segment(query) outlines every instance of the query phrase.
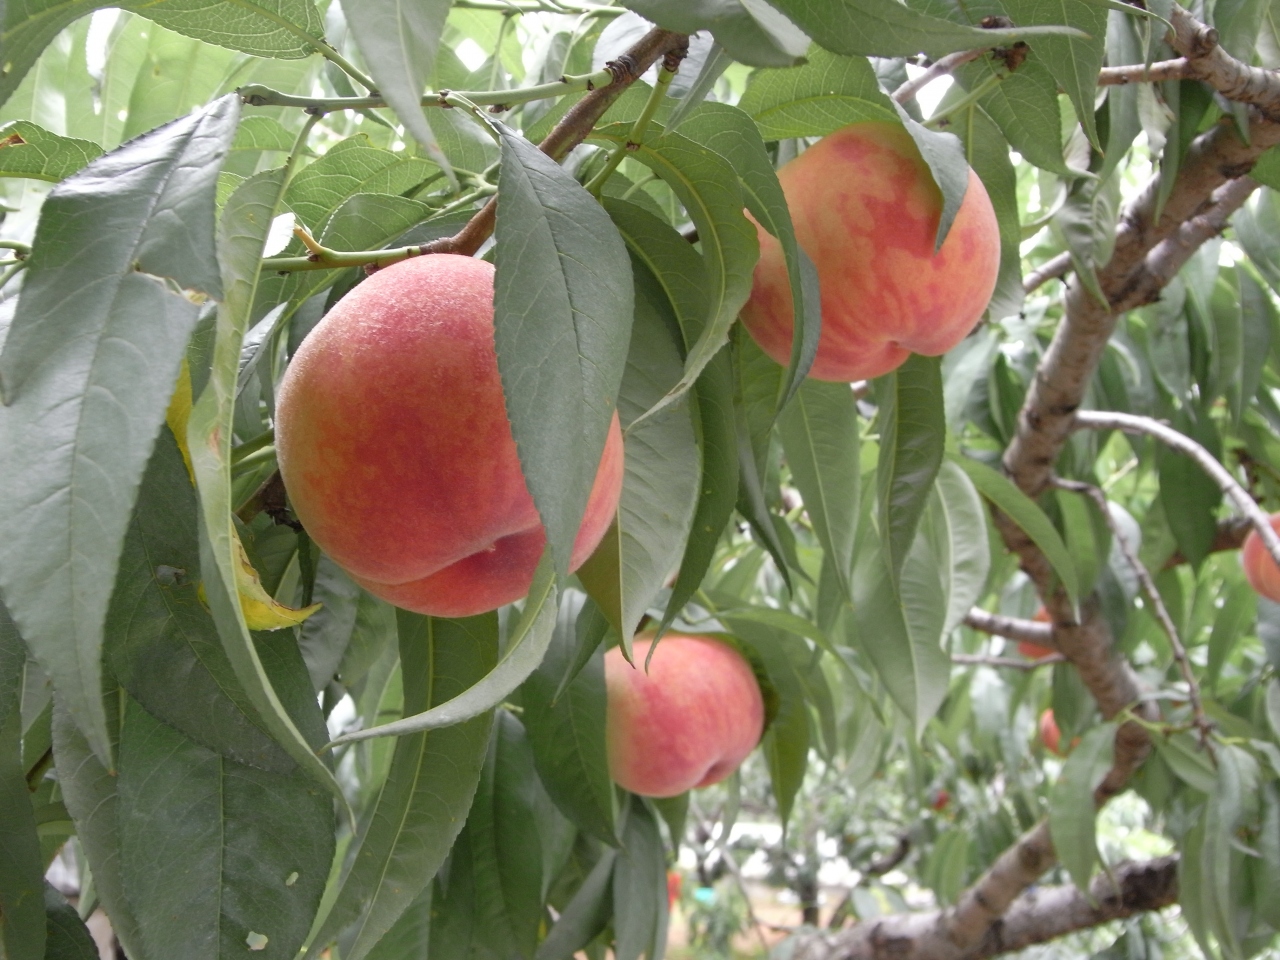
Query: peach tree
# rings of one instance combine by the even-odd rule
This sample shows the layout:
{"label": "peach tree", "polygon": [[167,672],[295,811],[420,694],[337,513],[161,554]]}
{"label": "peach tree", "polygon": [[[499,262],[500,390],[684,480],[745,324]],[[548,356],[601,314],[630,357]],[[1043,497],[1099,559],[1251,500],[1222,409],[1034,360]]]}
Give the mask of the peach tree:
{"label": "peach tree", "polygon": [[[337,960],[662,959],[669,933],[668,875],[682,847],[742,878],[725,842],[741,810],[787,829],[769,854],[806,909],[776,950],[806,960],[983,958],[1065,938],[1062,956],[1275,955],[1280,923],[1280,604],[1255,594],[1238,555],[1250,531],[1253,580],[1280,551],[1266,514],[1280,507],[1280,34],[1270,3],[1099,0],[361,0],[7,0],[0,44],[0,958],[65,960],[98,956],[84,921],[108,923],[117,955],[136,960],[327,957]],[[277,467],[276,399],[305,337],[358,283],[441,254],[492,261],[494,344],[505,413],[546,547],[517,603],[453,619],[399,609],[360,586],[310,534]],[[943,251],[958,210],[984,191],[999,255],[987,306],[948,342],[904,340],[892,367],[851,383],[808,377],[858,266],[813,245],[813,222],[868,184],[834,164],[809,164],[812,196],[791,202],[777,171],[838,130],[871,121],[907,146],[933,204],[926,246]],[[747,657],[763,693],[765,732],[743,772],[710,789],[657,800],[624,792],[609,777],[605,652],[667,629],[718,636]],[[625,447],[619,507],[594,553],[572,572],[569,560],[615,410]],[[771,360],[738,320],[767,261],[792,331]],[[394,537],[423,538],[406,504],[376,478],[343,484]],[[941,284],[916,267],[870,278],[944,305],[971,276]],[[848,219],[875,246],[919,209]],[[439,474],[440,496],[466,490],[479,464],[466,457]],[[843,866],[837,900],[818,903],[817,866]],[[431,413],[445,422],[467,413],[447,392]],[[1049,751],[1037,735],[1049,710],[1059,739]],[[890,311],[858,321],[884,333]]]}

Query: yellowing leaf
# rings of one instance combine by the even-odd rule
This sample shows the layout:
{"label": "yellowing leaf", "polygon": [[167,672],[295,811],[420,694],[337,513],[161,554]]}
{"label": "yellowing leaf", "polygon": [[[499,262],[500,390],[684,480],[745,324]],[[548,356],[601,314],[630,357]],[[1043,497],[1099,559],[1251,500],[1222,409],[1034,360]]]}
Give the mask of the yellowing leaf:
{"label": "yellowing leaf", "polygon": [[[278,602],[266,592],[256,571],[249,560],[238,533],[233,531],[238,561],[236,572],[236,583],[238,595],[247,626],[251,630],[274,630],[301,624],[307,618],[321,608],[322,604],[316,603],[300,609],[291,608]],[[202,583],[199,592],[200,600],[208,605]]]}
{"label": "yellowing leaf", "polygon": [[175,437],[193,484],[195,479],[187,441],[187,427],[193,404],[193,391],[188,362],[184,357],[181,363],[178,379],[166,416],[166,422]]}

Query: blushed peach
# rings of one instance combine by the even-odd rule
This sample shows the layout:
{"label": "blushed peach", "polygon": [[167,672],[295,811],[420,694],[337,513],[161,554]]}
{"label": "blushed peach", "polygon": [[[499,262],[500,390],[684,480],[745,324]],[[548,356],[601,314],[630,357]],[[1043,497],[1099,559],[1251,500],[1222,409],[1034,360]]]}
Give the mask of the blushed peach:
{"label": "blushed peach", "polygon": [[[912,352],[932,356],[948,352],[975,327],[993,294],[1000,261],[998,226],[986,189],[971,169],[966,193],[941,250],[933,251],[942,210],[942,195],[908,131],[889,122],[871,121],[849,125],[831,134],[779,169],[778,175],[791,212],[798,242],[815,264],[821,287],[822,331],[811,375],[821,380],[848,381],[875,377],[899,367]],[[761,251],[751,296],[740,316],[763,351],[782,365],[789,361],[794,321],[791,294],[784,258],[778,241],[761,228],[759,235]]]}
{"label": "blushed peach", "polygon": [[[459,617],[487,611],[526,596],[546,537],[525,482],[505,409],[494,344],[494,266],[479,259],[453,255],[431,255],[405,261],[375,273],[340,301],[306,338],[284,374],[277,407],[276,443],[281,471],[294,510],[315,542],[368,591],[396,605],[429,615]],[[622,438],[615,412],[584,517],[573,548],[571,566],[576,569],[597,546],[615,515],[623,474]]]}
{"label": "blushed peach", "polygon": [[633,645],[634,666],[626,661],[620,648],[611,649],[605,656],[605,675],[608,699],[606,731],[610,774],[617,783],[636,794],[654,797],[674,797],[692,788],[713,785],[731,774],[758,743],[764,730],[764,700],[748,660],[726,643],[710,637],[666,634],[660,641],[645,672],[645,664],[652,638],[637,639]]}
{"label": "blushed peach", "polygon": [[[1274,602],[1280,602],[1280,570],[1266,548],[1256,530],[1250,530],[1243,545],[1241,559],[1244,572],[1249,583],[1256,593]],[[1280,513],[1271,515],[1269,519],[1273,530],[1280,534]]]}

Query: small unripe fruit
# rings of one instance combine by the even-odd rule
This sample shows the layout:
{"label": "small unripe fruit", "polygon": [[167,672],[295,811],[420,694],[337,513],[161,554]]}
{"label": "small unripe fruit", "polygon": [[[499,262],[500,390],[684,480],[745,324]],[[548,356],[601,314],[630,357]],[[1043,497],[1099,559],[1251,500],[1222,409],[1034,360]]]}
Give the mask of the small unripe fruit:
{"label": "small unripe fruit", "polygon": [[[971,170],[966,194],[940,251],[934,249],[943,206],[942,195],[912,138],[903,127],[880,120],[851,124],[827,136],[777,171],[800,245],[816,266],[821,288],[822,332],[811,375],[821,380],[848,381],[875,377],[899,367],[912,352],[936,357],[948,351],[970,332],[984,313],[994,289],[1000,261],[998,226],[986,188]],[[785,262],[778,240],[759,229],[761,251],[750,299],[741,313],[745,326],[765,353],[783,365],[790,360],[794,310]]]}
{"label": "small unripe fruit", "polygon": [[1058,726],[1052,709],[1046,709],[1041,715],[1039,721],[1039,735],[1041,742],[1050,753],[1060,754],[1061,732]]}
{"label": "small unripe fruit", "polygon": [[763,732],[764,702],[758,683],[748,660],[726,643],[709,637],[665,634],[645,669],[652,638],[637,639],[633,644],[634,666],[626,661],[620,648],[613,648],[605,655],[608,760],[612,779],[633,793],[654,797],[670,797],[718,782],[731,774],[758,743]]}
{"label": "small unripe fruit", "polygon": [[[491,610],[527,595],[546,536],[525,483],[505,407],[494,344],[494,266],[478,259],[453,255],[434,255],[411,259],[379,271],[342,299],[306,338],[284,374],[277,407],[276,442],[281,472],[296,514],[317,544],[364,588],[397,606],[434,616],[463,617]],[[572,550],[571,569],[579,566],[599,543],[616,512],[623,474],[622,439],[615,413],[583,520]]]}
{"label": "small unripe fruit", "polygon": [[[1051,656],[1057,653],[1055,649],[1035,644],[1029,641],[1020,641],[1017,646],[1018,651],[1023,657],[1033,660]],[[1032,617],[1033,621],[1048,623],[1051,619],[1045,607],[1040,606]]]}
{"label": "small unripe fruit", "polygon": [[[1256,530],[1250,530],[1243,545],[1241,560],[1244,572],[1249,583],[1256,593],[1274,602],[1280,602],[1280,568],[1267,550]],[[1280,513],[1270,515],[1269,519],[1273,530],[1280,534]]]}

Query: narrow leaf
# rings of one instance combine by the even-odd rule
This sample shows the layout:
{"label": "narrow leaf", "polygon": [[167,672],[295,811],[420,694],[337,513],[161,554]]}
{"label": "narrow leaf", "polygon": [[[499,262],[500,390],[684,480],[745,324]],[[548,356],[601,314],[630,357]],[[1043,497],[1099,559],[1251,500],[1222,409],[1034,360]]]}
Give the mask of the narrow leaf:
{"label": "narrow leaf", "polygon": [[[476,789],[488,743],[493,714],[485,712],[447,730],[425,730],[397,740],[391,768],[362,831],[333,906],[313,944],[312,956],[354,922],[345,956],[361,957],[381,939],[436,874],[461,830]],[[453,622],[398,611],[406,712],[423,711],[457,698],[486,675],[497,659],[498,629],[495,613]]]}
{"label": "narrow leaf", "polygon": [[1079,591],[1076,571],[1068,549],[1050,520],[1039,507],[1002,474],[968,457],[953,454],[951,460],[963,469],[983,497],[1004,513],[1043,551],[1073,603],[1079,601]]}
{"label": "narrow leaf", "polygon": [[918,524],[943,458],[946,432],[940,359],[912,355],[901,367],[877,381],[877,395],[880,405],[880,454],[877,468],[879,525],[885,557],[895,580],[913,541]]}
{"label": "narrow leaf", "polygon": [[535,574],[533,583],[519,620],[512,630],[501,657],[494,668],[471,686],[450,699],[432,704],[430,708],[397,721],[343,735],[333,740],[331,746],[383,736],[397,736],[451,726],[486,713],[512,693],[540,664],[552,639],[556,622],[556,599],[555,578],[548,555],[544,555]]}
{"label": "narrow leaf", "polygon": [[507,409],[526,481],[544,525],[555,570],[563,576],[597,470],[623,374],[633,312],[630,263],[623,243],[607,214],[567,171],[518,135],[501,126],[502,162],[500,181],[502,196],[496,227],[495,340]]}
{"label": "narrow leaf", "polygon": [[0,443],[8,452],[0,469],[0,581],[11,616],[101,758],[111,764],[100,690],[103,621],[136,491],[177,376],[179,362],[200,308],[169,284],[218,297],[223,287],[214,266],[213,229],[217,170],[229,147],[238,114],[238,99],[232,95],[100,158],[52,191],[43,207],[24,288],[0,358],[0,388],[8,405],[0,410]]}
{"label": "narrow leaf", "polygon": [[1095,833],[1096,814],[1093,793],[1111,767],[1115,736],[1115,724],[1105,724],[1089,730],[1069,755],[1051,792],[1049,806],[1049,822],[1055,849],[1075,884],[1082,890],[1087,891],[1097,857]]}

